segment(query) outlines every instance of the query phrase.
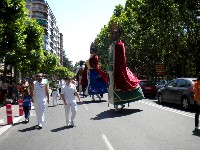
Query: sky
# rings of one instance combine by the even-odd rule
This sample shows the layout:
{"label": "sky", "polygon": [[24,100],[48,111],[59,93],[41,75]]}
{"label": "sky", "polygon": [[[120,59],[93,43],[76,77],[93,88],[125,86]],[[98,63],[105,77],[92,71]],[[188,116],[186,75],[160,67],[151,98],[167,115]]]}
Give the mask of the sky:
{"label": "sky", "polygon": [[63,35],[64,40],[63,45],[67,58],[72,61],[73,65],[81,60],[85,61],[89,59],[90,53],[90,46],[100,32],[104,25],[107,25],[108,22],[113,13],[113,11],[116,5],[120,4],[124,6],[126,1],[127,0],[47,0],[48,3],[56,19],[59,30]]}

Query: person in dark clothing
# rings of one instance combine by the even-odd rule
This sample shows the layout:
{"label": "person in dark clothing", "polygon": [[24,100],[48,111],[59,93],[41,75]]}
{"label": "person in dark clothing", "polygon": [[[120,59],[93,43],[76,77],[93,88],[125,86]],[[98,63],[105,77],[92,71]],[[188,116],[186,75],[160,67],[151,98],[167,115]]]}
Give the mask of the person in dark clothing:
{"label": "person in dark clothing", "polygon": [[200,130],[199,121],[200,107],[200,73],[198,73],[197,81],[194,83],[194,88],[193,86],[194,92],[194,98],[195,112],[195,130]]}
{"label": "person in dark clothing", "polygon": [[28,123],[29,121],[31,106],[31,100],[30,95],[27,89],[25,89],[23,93],[23,108],[25,116],[25,122]]}

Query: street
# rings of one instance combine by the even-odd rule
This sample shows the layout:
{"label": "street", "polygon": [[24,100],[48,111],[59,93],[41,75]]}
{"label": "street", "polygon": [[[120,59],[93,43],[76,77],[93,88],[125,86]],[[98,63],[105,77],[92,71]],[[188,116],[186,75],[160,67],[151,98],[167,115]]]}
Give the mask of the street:
{"label": "street", "polygon": [[[33,150],[78,150],[148,150],[169,150],[173,149],[188,150],[197,150],[200,146],[200,132],[194,131],[194,112],[190,111],[187,112],[182,110],[177,106],[167,104],[165,105],[158,105],[156,99],[145,99],[136,102],[130,103],[130,106],[126,105],[123,111],[117,112],[114,111],[113,104],[108,107],[107,98],[107,94],[104,94],[104,97],[101,102],[92,102],[91,97],[83,98],[84,103],[78,105],[78,110],[76,118],[75,127],[71,128],[66,128],[64,110],[62,100],[59,100],[59,105],[55,107],[52,107],[52,101],[47,105],[45,123],[43,129],[39,130],[34,127],[37,123],[36,120],[35,111],[31,110],[30,122],[27,124],[24,123],[24,118],[21,119],[6,131],[0,135],[0,149],[3,150]],[[0,131],[3,127],[1,125]]]}

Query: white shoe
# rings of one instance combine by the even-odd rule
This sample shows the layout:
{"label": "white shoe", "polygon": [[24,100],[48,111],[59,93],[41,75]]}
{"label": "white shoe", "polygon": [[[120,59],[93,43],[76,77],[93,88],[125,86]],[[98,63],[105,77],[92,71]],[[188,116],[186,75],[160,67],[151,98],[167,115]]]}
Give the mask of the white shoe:
{"label": "white shoe", "polygon": [[71,124],[69,123],[67,123],[67,127],[70,127]]}
{"label": "white shoe", "polygon": [[75,122],[71,121],[70,126],[73,127],[74,127],[74,123]]}
{"label": "white shoe", "polygon": [[38,127],[38,129],[42,129],[43,125],[42,127],[42,124],[39,124]]}

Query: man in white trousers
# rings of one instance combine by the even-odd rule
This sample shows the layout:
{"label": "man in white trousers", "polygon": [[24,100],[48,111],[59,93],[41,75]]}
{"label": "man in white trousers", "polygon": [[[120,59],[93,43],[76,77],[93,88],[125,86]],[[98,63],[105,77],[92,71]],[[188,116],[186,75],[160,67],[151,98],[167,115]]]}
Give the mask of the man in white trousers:
{"label": "man in white trousers", "polygon": [[34,106],[35,110],[38,123],[36,127],[39,129],[42,129],[45,117],[45,110],[46,102],[50,103],[49,102],[49,92],[47,84],[43,83],[42,82],[43,74],[39,73],[41,74],[37,74],[36,79],[37,80],[33,82],[30,89],[30,93],[31,99],[34,104]]}
{"label": "man in white trousers", "polygon": [[[66,77],[66,84],[62,86],[61,91],[61,96],[63,100],[65,111],[66,121],[67,127],[74,127],[74,122],[77,110],[77,105],[75,97],[76,95],[78,99],[81,103],[82,102],[76,89],[76,87],[72,82],[71,84],[71,79],[70,77]],[[71,118],[69,121],[70,115],[70,109],[71,111]]]}

